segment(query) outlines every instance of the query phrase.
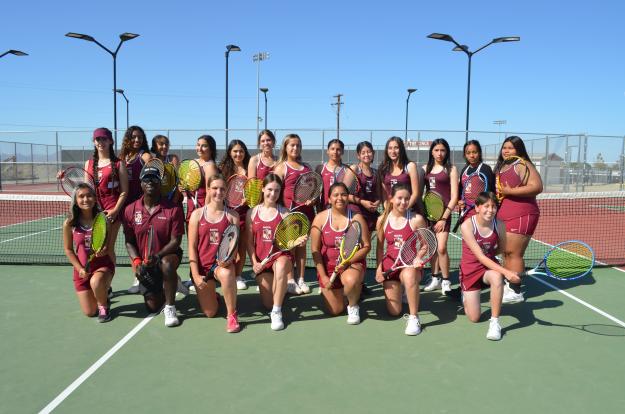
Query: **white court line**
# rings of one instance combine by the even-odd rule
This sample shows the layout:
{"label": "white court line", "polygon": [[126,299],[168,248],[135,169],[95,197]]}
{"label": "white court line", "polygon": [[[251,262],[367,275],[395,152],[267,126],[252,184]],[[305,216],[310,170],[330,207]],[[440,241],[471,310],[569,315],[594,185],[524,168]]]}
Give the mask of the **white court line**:
{"label": "white court line", "polygon": [[532,275],[528,275],[533,279],[555,290],[564,295],[588,308],[610,320],[625,328],[625,322],[622,321],[602,310],[586,302],[567,292],[562,290],[556,286],[548,282],[536,277]]}
{"label": "white court line", "polygon": [[[549,287],[558,292],[579,303],[591,310],[625,328],[625,322],[622,321],[602,310],[586,302],[548,282],[536,277],[532,275],[528,275],[533,279]],[[460,240],[462,240],[458,235],[451,233],[450,234]],[[548,244],[539,241],[532,238],[534,240],[543,244],[548,245]],[[621,269],[613,268],[618,270],[623,271]]]}
{"label": "white court line", "polygon": [[61,227],[57,227],[55,228],[49,229],[21,236],[10,239],[0,241],[0,244],[9,242],[17,240],[24,238],[31,237],[36,235],[45,233],[57,230],[63,228]]}
{"label": "white court line", "polygon": [[18,226],[26,224],[39,222],[45,220],[56,219],[65,217],[65,215],[61,214],[60,215],[52,216],[36,219],[10,224],[2,226],[0,226],[0,229],[9,228],[9,227]]}
{"label": "white court line", "polygon": [[85,381],[100,367],[145,326],[158,314],[154,313],[149,315],[144,319],[119,341],[108,351],[73,382],[45,407],[38,413],[43,414],[50,413],[60,404]]}

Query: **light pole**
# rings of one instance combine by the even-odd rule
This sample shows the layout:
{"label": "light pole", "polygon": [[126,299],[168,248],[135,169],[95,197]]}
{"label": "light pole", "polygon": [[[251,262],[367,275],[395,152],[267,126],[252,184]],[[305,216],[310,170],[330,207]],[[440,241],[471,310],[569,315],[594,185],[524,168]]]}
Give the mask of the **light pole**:
{"label": "light pole", "polygon": [[256,129],[256,136],[258,136],[259,132],[260,115],[259,106],[259,100],[260,102],[259,93],[260,89],[259,85],[260,85],[259,81],[260,75],[260,62],[269,59],[269,52],[259,52],[253,56],[253,62],[257,62],[257,106]]}
{"label": "light pole", "polygon": [[466,115],[465,136],[465,142],[468,141],[469,123],[470,99],[471,69],[472,56],[492,44],[499,43],[520,41],[520,37],[516,36],[511,36],[494,38],[488,43],[479,48],[473,52],[469,51],[468,46],[459,44],[453,37],[447,34],[433,33],[427,36],[429,38],[451,42],[457,46],[452,49],[454,51],[462,51],[468,56],[468,70],[467,93]]}
{"label": "light pole", "polygon": [[11,54],[17,56],[28,56],[28,54],[24,52],[17,50],[8,50],[0,55],[0,58],[4,57],[6,55]]}
{"label": "light pole", "polygon": [[[8,50],[0,55],[0,59],[1,58],[9,54],[11,54],[17,56],[27,56],[28,54],[24,52],[17,50]],[[2,189],[2,173],[1,175],[2,169],[2,160],[0,156],[0,192]]]}
{"label": "light pole", "polygon": [[409,102],[410,97],[412,93],[414,93],[418,89],[410,88],[406,90],[408,93],[406,101],[406,108],[405,115],[406,113],[405,126],[405,140],[407,140],[408,122]]}
{"label": "light pole", "polygon": [[123,89],[116,89],[116,92],[122,95],[126,102],[126,116],[127,130],[129,127],[129,100],[125,94]]}
{"label": "light pole", "polygon": [[241,51],[240,47],[230,44],[226,46],[225,58],[226,62],[225,92],[226,90],[225,103],[225,141],[226,149],[228,146],[229,129],[228,122],[228,69],[229,55],[231,51]]}
{"label": "light pole", "polygon": [[500,141],[501,139],[501,125],[504,125],[508,122],[505,120],[497,120],[493,121],[493,124],[498,125],[499,134],[500,136]]}
{"label": "light pole", "polygon": [[266,131],[267,127],[267,93],[269,89],[267,88],[260,88],[260,91],[263,92],[264,96],[265,106],[264,124],[264,128]]}
{"label": "light pole", "polygon": [[117,55],[122,45],[126,41],[131,40],[139,36],[139,34],[130,33],[126,32],[119,35],[120,41],[115,51],[112,51],[91,36],[84,34],[69,32],[65,36],[93,42],[110,54],[113,58],[113,84],[114,130],[114,144],[117,149],[117,117],[116,76],[116,61]]}

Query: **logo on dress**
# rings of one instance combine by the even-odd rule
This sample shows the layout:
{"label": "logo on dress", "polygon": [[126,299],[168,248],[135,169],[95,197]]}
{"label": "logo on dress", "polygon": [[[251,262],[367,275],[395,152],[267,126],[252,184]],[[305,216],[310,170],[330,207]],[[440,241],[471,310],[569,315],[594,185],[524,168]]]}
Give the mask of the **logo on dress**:
{"label": "logo on dress", "polygon": [[394,235],[394,237],[393,246],[398,249],[400,249],[403,244],[403,239],[402,235]]}
{"label": "logo on dress", "polygon": [[365,183],[365,192],[368,193],[372,193],[373,191],[373,181],[371,180],[366,180]]}
{"label": "logo on dress", "polygon": [[262,237],[263,241],[271,241],[273,238],[272,230],[271,227],[266,226],[262,228]]}
{"label": "logo on dress", "polygon": [[336,249],[340,249],[341,239],[342,241],[342,236],[336,236],[335,239],[334,244]]}
{"label": "logo on dress", "polygon": [[143,211],[136,211],[134,215],[134,220],[135,224],[142,224],[143,219],[142,212]]}
{"label": "logo on dress", "polygon": [[429,177],[429,185],[430,189],[435,189],[436,187],[436,178],[434,177]]}
{"label": "logo on dress", "polygon": [[219,230],[212,228],[214,229],[210,229],[209,238],[209,243],[212,244],[219,244],[220,234]]}
{"label": "logo on dress", "polygon": [[86,234],[84,240],[85,247],[86,249],[90,249],[91,247],[91,234]]}

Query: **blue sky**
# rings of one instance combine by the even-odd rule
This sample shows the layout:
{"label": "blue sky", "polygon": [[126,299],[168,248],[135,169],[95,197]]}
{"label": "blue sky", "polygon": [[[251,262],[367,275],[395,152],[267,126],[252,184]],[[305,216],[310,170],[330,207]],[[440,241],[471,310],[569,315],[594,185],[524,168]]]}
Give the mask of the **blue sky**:
{"label": "blue sky", "polygon": [[[117,45],[119,33],[128,31],[142,35],[124,44],[118,56],[118,87],[125,89],[131,101],[131,121],[148,129],[215,129],[224,127],[224,53],[226,43],[238,44],[243,52],[230,54],[230,128],[256,128],[256,66],[251,56],[258,51],[268,51],[271,57],[261,65],[261,85],[269,88],[269,127],[286,129],[335,127],[335,113],[331,103],[335,94],[343,93],[342,127],[348,129],[404,129],[406,87],[418,88],[410,102],[410,127],[417,129],[458,130],[464,129],[467,59],[464,54],[451,51],[453,44],[425,38],[431,32],[448,33],[474,50],[496,36],[521,35],[521,42],[492,45],[473,57],[471,130],[497,130],[492,120],[506,119],[504,130],[625,135],[625,57],[623,50],[625,5],[618,1],[450,1],[442,2],[403,1],[370,2],[342,1],[241,1],[217,2],[195,1],[101,1],[25,1],[5,3],[0,38],[0,50],[19,49],[31,54],[27,57],[4,56],[0,61],[0,130],[89,129],[103,125],[112,127],[112,58],[94,44],[64,37],[68,31],[90,34],[111,49]],[[125,102],[119,97],[118,125],[125,126]]]}

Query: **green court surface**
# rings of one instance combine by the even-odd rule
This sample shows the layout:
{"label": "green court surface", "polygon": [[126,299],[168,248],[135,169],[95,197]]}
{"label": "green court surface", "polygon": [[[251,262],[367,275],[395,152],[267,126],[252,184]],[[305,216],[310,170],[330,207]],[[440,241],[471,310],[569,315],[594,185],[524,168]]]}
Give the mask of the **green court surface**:
{"label": "green court surface", "polygon": [[[182,325],[176,328],[165,328],[162,314],[149,319],[139,295],[127,295],[124,289],[130,284],[130,269],[119,268],[113,286],[116,293],[112,305],[113,320],[105,325],[82,315],[73,292],[70,267],[0,266],[3,299],[0,303],[1,412],[18,413],[40,412],[60,395],[55,413],[167,412],[268,413],[458,412],[559,413],[622,412],[625,400],[622,390],[625,363],[622,357],[625,341],[625,308],[622,304],[625,274],[609,268],[596,269],[593,275],[575,283],[547,282],[599,309],[594,310],[530,277],[525,284],[526,303],[504,306],[501,322],[505,334],[500,342],[487,341],[488,293],[483,294],[484,321],[470,324],[456,303],[435,292],[422,294],[420,316],[425,330],[417,337],[404,336],[404,319],[386,317],[381,288],[367,275],[375,294],[361,302],[362,324],[348,327],[345,316],[330,318],[324,314],[316,287],[311,295],[287,298],[284,308],[286,330],[272,333],[267,313],[261,310],[259,297],[253,286],[239,295],[239,311],[244,330],[237,334],[226,334],[224,314],[210,320],[200,315],[194,295],[176,298]],[[306,279],[315,279],[310,268]],[[600,310],[619,321],[600,315]],[[99,360],[101,364],[84,375]]]}

